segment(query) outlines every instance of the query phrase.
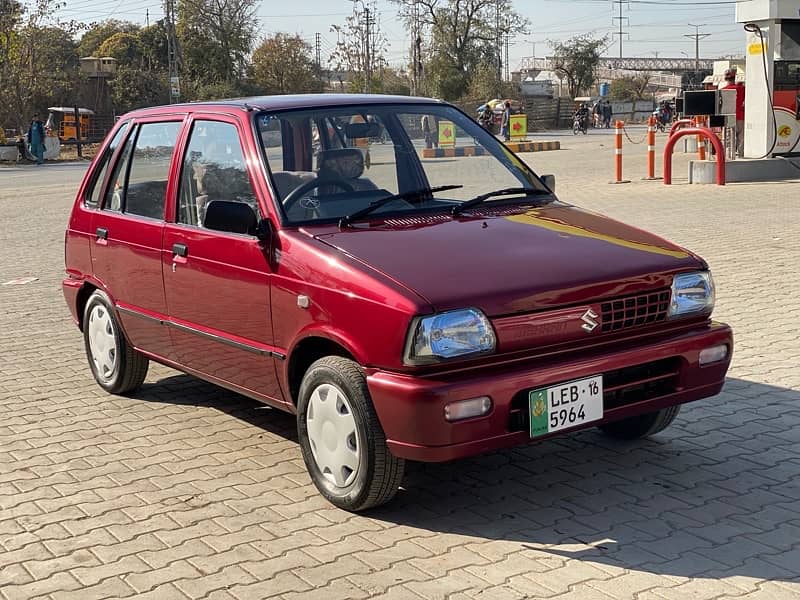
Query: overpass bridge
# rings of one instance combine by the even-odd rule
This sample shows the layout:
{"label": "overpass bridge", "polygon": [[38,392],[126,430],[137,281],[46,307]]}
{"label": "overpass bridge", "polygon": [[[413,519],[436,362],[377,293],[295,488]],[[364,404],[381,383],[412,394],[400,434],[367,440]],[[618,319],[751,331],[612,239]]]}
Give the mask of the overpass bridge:
{"label": "overpass bridge", "polygon": [[[702,70],[712,70],[714,59],[702,59],[698,62],[693,59],[684,57],[678,58],[616,58],[602,57],[598,66],[601,69],[617,71],[635,71],[642,72],[646,71],[679,73],[696,70],[697,65]],[[553,70],[554,64],[553,57],[536,58],[532,57],[523,57],[518,66],[518,71],[540,71]]]}

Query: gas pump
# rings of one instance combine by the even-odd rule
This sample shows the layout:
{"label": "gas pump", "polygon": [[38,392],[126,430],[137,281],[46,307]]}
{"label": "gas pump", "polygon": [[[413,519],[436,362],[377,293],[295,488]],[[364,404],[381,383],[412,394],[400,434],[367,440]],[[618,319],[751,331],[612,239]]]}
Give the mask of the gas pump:
{"label": "gas pump", "polygon": [[747,35],[745,118],[745,157],[760,158],[781,155],[800,154],[800,0],[751,0],[736,4],[736,21],[743,24]]}

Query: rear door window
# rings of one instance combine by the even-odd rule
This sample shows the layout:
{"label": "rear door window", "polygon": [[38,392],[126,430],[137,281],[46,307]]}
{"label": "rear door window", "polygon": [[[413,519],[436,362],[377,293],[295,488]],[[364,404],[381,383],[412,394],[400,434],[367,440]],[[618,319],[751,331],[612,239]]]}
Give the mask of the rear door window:
{"label": "rear door window", "polygon": [[182,122],[158,122],[141,124],[137,133],[130,137],[118,160],[112,180],[113,184],[107,189],[105,208],[133,215],[163,220],[167,185],[172,158]]}

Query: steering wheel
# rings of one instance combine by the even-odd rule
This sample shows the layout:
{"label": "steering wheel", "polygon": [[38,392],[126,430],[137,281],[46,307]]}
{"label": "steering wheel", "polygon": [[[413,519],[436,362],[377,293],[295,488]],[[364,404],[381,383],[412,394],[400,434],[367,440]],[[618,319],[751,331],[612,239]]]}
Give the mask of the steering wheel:
{"label": "steering wheel", "polygon": [[302,198],[310,191],[325,185],[333,185],[348,192],[353,192],[356,188],[344,178],[336,177],[322,179],[318,178],[307,182],[301,185],[284,198],[283,203],[285,210],[289,210]]}

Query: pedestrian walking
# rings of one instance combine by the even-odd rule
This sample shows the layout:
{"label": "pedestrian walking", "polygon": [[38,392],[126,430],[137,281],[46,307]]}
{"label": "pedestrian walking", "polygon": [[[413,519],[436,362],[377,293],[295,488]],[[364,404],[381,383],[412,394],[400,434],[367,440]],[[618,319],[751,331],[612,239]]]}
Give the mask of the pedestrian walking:
{"label": "pedestrian walking", "polygon": [[504,109],[502,117],[501,132],[503,136],[504,141],[510,141],[510,127],[511,105],[509,101],[506,101],[504,105]]}
{"label": "pedestrian walking", "polygon": [[602,108],[603,120],[605,128],[610,128],[613,115],[613,109],[611,105],[609,100],[605,100]]}
{"label": "pedestrian walking", "polygon": [[735,127],[736,143],[736,152],[739,157],[744,156],[744,128],[745,106],[745,86],[736,82],[737,70],[733,68],[725,71],[724,76],[726,84],[722,89],[731,89],[736,91],[736,123]]}
{"label": "pedestrian walking", "polygon": [[44,161],[45,143],[45,133],[44,126],[37,113],[34,114],[28,130],[28,142],[31,154],[35,157],[37,165],[41,165]]}

